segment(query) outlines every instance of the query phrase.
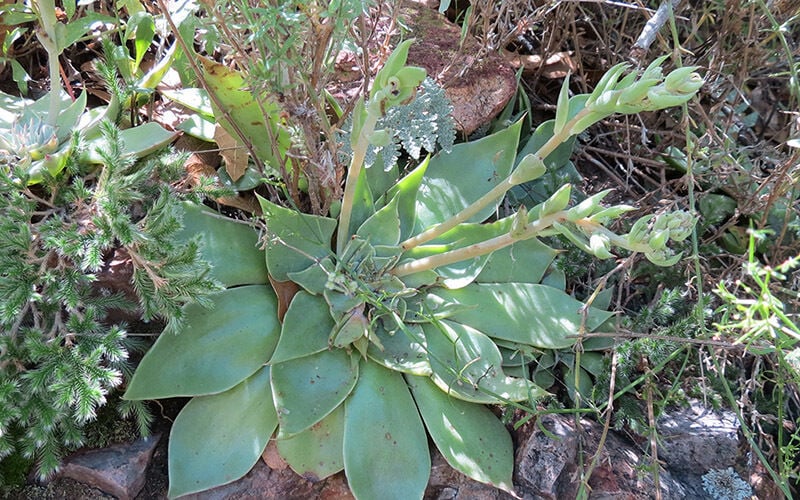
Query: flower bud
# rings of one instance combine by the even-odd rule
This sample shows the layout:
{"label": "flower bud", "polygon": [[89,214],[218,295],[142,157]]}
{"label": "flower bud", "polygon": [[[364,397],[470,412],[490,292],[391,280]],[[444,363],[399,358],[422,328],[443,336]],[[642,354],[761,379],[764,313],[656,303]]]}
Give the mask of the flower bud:
{"label": "flower bud", "polygon": [[589,239],[589,246],[593,254],[597,257],[601,259],[611,258],[615,256],[609,252],[610,240],[606,235],[599,233],[593,233]]}
{"label": "flower bud", "polygon": [[[665,88],[671,92],[680,93],[692,93],[698,89],[702,84],[702,79],[695,73],[694,73],[697,68],[696,66],[688,66],[680,68],[674,70],[667,75],[664,80]],[[696,88],[692,87],[695,83],[695,77],[700,80],[700,84]]]}
{"label": "flower bud", "polygon": [[654,250],[662,250],[666,248],[666,244],[669,239],[670,233],[669,229],[662,229],[664,230],[653,231],[650,236],[648,240],[648,245]]}
{"label": "flower bud", "polygon": [[517,167],[511,175],[509,181],[514,185],[520,184],[534,180],[542,176],[547,171],[543,159],[534,154],[528,154],[520,161]]}
{"label": "flower bud", "polygon": [[671,250],[665,248],[662,250],[645,253],[646,258],[651,262],[659,266],[666,267],[674,265],[681,259],[682,253],[675,254],[673,255]]}
{"label": "flower bud", "polygon": [[547,200],[542,204],[539,216],[542,217],[553,214],[562,210],[569,204],[571,192],[571,184],[565,184],[558,190]]}
{"label": "flower bud", "polygon": [[600,203],[611,191],[609,188],[596,194],[584,200],[568,211],[566,215],[569,222],[574,222],[580,219],[590,216],[596,209],[600,207]]}

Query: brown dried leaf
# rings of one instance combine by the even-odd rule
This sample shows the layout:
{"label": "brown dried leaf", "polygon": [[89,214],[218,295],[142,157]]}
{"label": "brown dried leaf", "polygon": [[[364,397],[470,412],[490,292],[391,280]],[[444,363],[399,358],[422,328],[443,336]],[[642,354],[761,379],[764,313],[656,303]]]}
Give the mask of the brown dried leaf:
{"label": "brown dried leaf", "polygon": [[299,285],[291,281],[280,281],[274,280],[270,275],[269,280],[277,296],[278,302],[278,315],[279,321],[283,322],[284,317],[293,298],[300,289]]}
{"label": "brown dried leaf", "polygon": [[224,160],[226,170],[231,179],[235,182],[243,176],[247,168],[248,162],[247,149],[218,124],[215,128],[214,139],[220,149],[220,153]]}

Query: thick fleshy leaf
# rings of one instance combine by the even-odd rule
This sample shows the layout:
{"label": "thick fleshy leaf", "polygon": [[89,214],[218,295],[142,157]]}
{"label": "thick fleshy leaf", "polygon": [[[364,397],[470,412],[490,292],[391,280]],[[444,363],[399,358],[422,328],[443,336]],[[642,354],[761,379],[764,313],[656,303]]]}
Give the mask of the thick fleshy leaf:
{"label": "thick fleshy leaf", "polygon": [[[149,122],[133,128],[123,130],[119,133],[119,137],[124,146],[122,155],[126,157],[141,158],[165,147],[178,137],[178,133],[167,130],[155,122]],[[86,154],[81,158],[91,163],[104,163],[103,159],[97,152],[98,148],[108,148],[103,137],[99,137],[86,144]]]}
{"label": "thick fleshy leaf", "polygon": [[[488,336],[543,348],[556,349],[570,347],[576,340],[567,336],[577,334],[582,321],[581,308],[585,305],[561,291],[546,285],[523,283],[488,284],[475,283],[457,290],[433,289],[426,299],[432,307],[445,308],[449,304],[456,304],[460,306],[448,319],[475,328]],[[590,307],[586,319],[586,327],[590,332],[614,314]]]}
{"label": "thick fleshy leaf", "polygon": [[480,283],[504,283],[513,282],[538,283],[558,252],[544,244],[535,238],[525,240],[517,241],[512,245],[493,252],[475,280]]}
{"label": "thick fleshy leaf", "polygon": [[331,254],[331,239],[336,226],[336,220],[325,217],[306,214],[279,206],[259,196],[259,201],[264,214],[268,232],[266,240],[266,260],[269,273],[273,278],[279,281],[286,281],[290,279],[287,273],[302,271]]}
{"label": "thick fleshy leaf", "polygon": [[327,302],[321,297],[312,295],[304,291],[299,291],[292,300],[284,317],[281,334],[270,362],[274,364],[311,355],[329,349],[329,336],[334,325]]}
{"label": "thick fleshy leaf", "polygon": [[344,418],[344,406],[340,405],[326,417],[308,429],[289,438],[277,440],[277,447],[280,454],[295,472],[307,479],[316,482],[344,469],[343,452]]}
{"label": "thick fleshy leaf", "polygon": [[514,464],[513,444],[509,432],[493,413],[484,405],[469,403],[451,397],[442,392],[429,378],[410,376],[405,376],[428,431],[437,447],[447,461],[452,467],[477,481],[490,484],[513,494],[512,476]]}
{"label": "thick fleshy leaf", "polygon": [[391,246],[399,244],[401,232],[398,210],[398,200],[395,196],[391,201],[368,218],[364,222],[357,231],[356,234],[368,241],[372,246],[381,245]]}
{"label": "thick fleshy leaf", "polygon": [[229,389],[257,371],[270,357],[278,340],[280,325],[277,319],[277,300],[269,286],[251,285],[226,290],[213,296],[214,309],[206,309],[196,304],[190,304],[185,307],[187,322],[180,334],[162,334],[141,361],[123,398],[134,400],[203,395],[218,393]]}
{"label": "thick fleshy leaf", "polygon": [[430,163],[430,159],[428,156],[423,162],[399,181],[387,191],[386,195],[379,200],[384,204],[396,197],[398,200],[398,215],[400,220],[401,230],[401,240],[410,237],[415,225],[416,217],[416,203],[417,195],[425,174]]}
{"label": "thick fleshy leaf", "polygon": [[352,208],[350,224],[348,234],[352,235],[362,223],[375,213],[374,198],[369,185],[367,177],[366,169],[362,168],[359,172],[358,178],[356,179],[355,192]]}
{"label": "thick fleshy leaf", "polygon": [[[439,153],[431,159],[417,196],[416,216],[417,220],[416,229],[421,231],[454,215],[481,197],[508,176],[514,163],[522,120],[520,120],[506,129],[476,141],[455,145],[450,152]],[[498,197],[495,204],[491,204],[469,220],[469,222],[481,222],[495,212],[502,197]]]}
{"label": "thick fleshy leaf", "polygon": [[415,375],[426,376],[432,374],[426,349],[424,336],[420,325],[414,324],[407,324],[401,329],[396,330],[393,334],[388,333],[382,325],[375,325],[375,336],[384,349],[379,348],[374,344],[369,345],[368,356],[373,360],[390,369]]}
{"label": "thick fleshy leaf", "polygon": [[[489,224],[464,223],[457,226],[443,235],[425,245],[418,246],[403,254],[403,258],[409,258],[418,259],[439,254],[445,251],[454,250],[487,240],[508,232],[508,221],[505,219]],[[489,254],[439,267],[434,270],[440,278],[439,282],[448,288],[454,289],[463,287],[473,282],[489,259]]]}
{"label": "thick fleshy leaf", "polygon": [[268,280],[263,250],[258,249],[258,236],[255,230],[247,225],[226,219],[207,207],[195,203],[185,202],[184,206],[183,229],[174,236],[178,241],[187,240],[201,234],[200,252],[204,260],[212,264],[212,276],[228,287],[250,284],[266,284]]}
{"label": "thick fleshy leaf", "polygon": [[510,401],[520,401],[539,398],[546,392],[528,380],[510,377],[505,374],[502,367],[502,357],[497,347],[491,339],[479,331],[458,323],[443,320],[434,324],[430,323],[422,324],[427,340],[431,367],[433,371],[433,380],[440,389],[452,396],[465,401],[476,403],[498,404]]}
{"label": "thick fleshy leaf", "polygon": [[404,500],[422,497],[428,482],[431,466],[427,438],[419,413],[402,375],[371,362],[364,362],[358,382],[352,394],[345,403],[344,462],[349,486],[356,497],[363,500]]}
{"label": "thick fleshy leaf", "polygon": [[277,425],[277,418],[271,396],[269,384],[269,367],[262,367],[259,371],[233,388],[220,394],[193,398],[181,411],[175,421],[170,434],[168,454],[169,462],[169,494],[170,498],[204,490],[234,481],[245,475],[260,457]]}
{"label": "thick fleshy leaf", "polygon": [[358,358],[341,349],[330,351],[324,351],[308,356],[272,365],[272,392],[280,424],[279,437],[286,437],[302,432],[318,422],[333,411],[351,392],[359,377]]}

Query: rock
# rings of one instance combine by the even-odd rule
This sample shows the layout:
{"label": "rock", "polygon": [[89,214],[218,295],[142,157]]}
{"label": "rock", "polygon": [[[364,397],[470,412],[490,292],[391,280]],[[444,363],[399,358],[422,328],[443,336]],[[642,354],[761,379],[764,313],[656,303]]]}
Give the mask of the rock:
{"label": "rock", "polygon": [[[480,127],[489,123],[506,105],[516,93],[516,71],[511,61],[495,52],[483,51],[479,41],[471,37],[466,38],[460,50],[461,28],[433,9],[418,1],[405,1],[399,11],[403,22],[410,32],[406,36],[416,40],[409,50],[407,64],[424,67],[430,76],[444,87],[446,95],[453,105],[453,116],[457,130],[466,135],[470,135]],[[336,98],[352,102],[362,87],[361,60],[354,52],[343,51],[336,57],[336,78],[329,90]],[[373,31],[382,32],[389,30],[390,18],[379,18]],[[382,53],[387,56],[389,52],[376,41],[370,45],[370,52],[376,56]],[[370,60],[371,71],[377,71],[380,61]]]}
{"label": "rock", "polygon": [[734,413],[727,410],[716,411],[706,408],[698,401],[692,401],[689,407],[667,412],[658,420],[657,427],[661,445],[658,452],[659,458],[672,473],[687,485],[689,492],[693,498],[703,498],[705,494],[702,484],[702,475],[712,469],[724,469],[735,466],[739,452],[738,423]]}
{"label": "rock", "polygon": [[[528,426],[527,437],[522,436],[517,452],[517,469],[514,480],[524,499],[542,499],[553,500],[567,498],[576,498],[580,483],[577,461],[579,435],[582,435],[585,464],[590,464],[593,454],[598,448],[603,429],[597,422],[581,419],[581,434],[577,432],[573,417],[557,415],[542,415],[537,424]],[[642,500],[651,498],[655,488],[653,474],[645,471],[650,464],[641,451],[614,433],[609,431],[597,463],[588,481],[592,499]],[[659,474],[659,488],[664,499],[687,499],[685,488],[667,471],[661,470]]]}
{"label": "rock", "polygon": [[202,492],[181,497],[185,500],[240,500],[256,498],[265,500],[272,499],[279,500],[294,499],[352,500],[353,498],[349,491],[343,474],[337,474],[325,480],[314,483],[301,477],[288,468],[278,469],[271,469],[263,460],[259,460],[250,472],[237,481]]}
{"label": "rock", "polygon": [[430,480],[424,496],[424,500],[499,500],[512,499],[512,496],[491,486],[473,480],[450,467],[442,455],[436,449],[432,455],[432,466]]}
{"label": "rock", "polygon": [[101,490],[122,500],[134,499],[144,485],[146,471],[154,450],[161,436],[157,434],[147,438],[141,439],[131,444],[120,444],[97,450],[88,450],[77,452],[66,459],[58,476],[66,477]]}
{"label": "rock", "polygon": [[479,41],[471,37],[466,37],[460,50],[461,28],[451,22],[436,10],[407,3],[400,12],[416,41],[409,50],[408,64],[424,67],[430,76],[445,88],[446,95],[453,105],[453,115],[457,129],[468,135],[489,122],[500,113],[516,92],[517,85],[515,71],[511,64],[497,53],[483,50]]}

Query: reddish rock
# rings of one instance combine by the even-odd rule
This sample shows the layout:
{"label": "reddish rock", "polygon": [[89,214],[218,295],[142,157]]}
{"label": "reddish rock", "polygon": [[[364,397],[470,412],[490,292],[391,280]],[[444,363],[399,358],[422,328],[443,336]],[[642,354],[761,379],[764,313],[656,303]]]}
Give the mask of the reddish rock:
{"label": "reddish rock", "polygon": [[122,500],[129,500],[135,498],[144,485],[146,469],[161,435],[154,435],[147,438],[141,439],[131,444],[114,445],[103,449],[77,452],[66,459],[59,474],[62,477],[66,477],[101,490]]}
{"label": "reddish rock", "polygon": [[446,95],[453,105],[453,115],[457,129],[468,135],[489,122],[500,113],[515,94],[517,85],[515,71],[510,62],[495,52],[482,50],[480,41],[468,36],[461,45],[461,28],[451,22],[436,10],[407,3],[400,12],[416,41],[409,49],[408,64],[424,67],[430,76],[444,87]]}

